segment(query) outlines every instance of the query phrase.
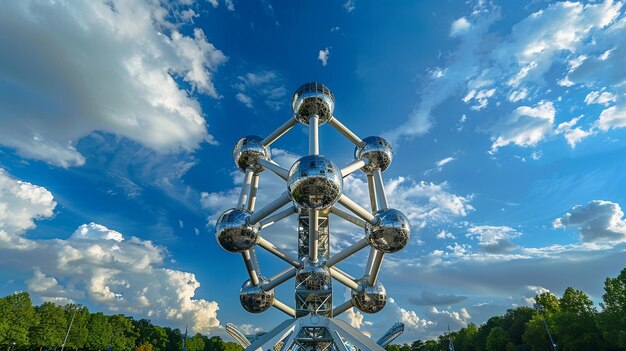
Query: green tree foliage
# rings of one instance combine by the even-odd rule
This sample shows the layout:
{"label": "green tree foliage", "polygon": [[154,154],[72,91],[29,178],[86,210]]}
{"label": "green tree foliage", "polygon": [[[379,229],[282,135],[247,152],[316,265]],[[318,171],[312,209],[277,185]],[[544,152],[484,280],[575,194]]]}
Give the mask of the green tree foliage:
{"label": "green tree foliage", "polygon": [[584,292],[568,287],[565,291],[561,299],[559,299],[559,304],[561,312],[566,312],[573,313],[578,315],[587,314],[592,314],[596,312],[596,309],[593,307],[593,303],[590,299]]}
{"label": "green tree foliage", "polygon": [[205,349],[205,341],[202,335],[201,334],[197,334],[192,337],[187,339],[186,343],[187,349],[189,351],[201,351]]}
{"label": "green tree foliage", "polygon": [[41,350],[44,348],[48,349],[60,347],[63,342],[66,331],[66,326],[68,322],[66,319],[65,312],[63,308],[50,302],[44,302],[41,306],[35,307],[35,310],[39,323],[31,327],[30,334],[30,345],[37,347]]}
{"label": "green tree foliage", "polygon": [[535,296],[535,303],[543,307],[545,313],[550,314],[558,313],[560,310],[560,304],[559,300],[556,296],[549,292],[545,292]]}
{"label": "green tree foliage", "polygon": [[116,315],[108,316],[112,331],[112,349],[115,351],[132,351],[136,346],[136,340],[139,334],[134,329],[130,318],[120,314]]}
{"label": "green tree foliage", "polygon": [[112,340],[112,327],[107,316],[100,312],[90,315],[88,326],[88,336],[86,344],[86,349],[95,351],[107,349]]}
{"label": "green tree foliage", "polygon": [[486,351],[499,351],[506,350],[509,343],[509,336],[507,332],[503,328],[499,327],[493,327],[490,331],[486,340]]}
{"label": "green tree foliage", "polygon": [[90,320],[90,315],[87,307],[74,304],[69,304],[65,306],[65,314],[67,321],[71,323],[71,328],[65,345],[65,349],[74,350],[81,350],[86,348],[89,333],[88,325]]}
{"label": "green tree foliage", "polygon": [[600,324],[604,338],[607,342],[608,347],[612,349],[619,349],[626,350],[626,269],[625,267],[616,278],[607,278],[605,282],[602,306],[603,311],[600,317]]}
{"label": "green tree foliage", "polygon": [[5,344],[13,344],[18,347],[25,347],[30,345],[29,333],[30,329],[38,324],[38,319],[29,294],[26,292],[21,292],[2,298],[5,302],[3,309],[2,319],[4,323],[0,323],[6,325],[3,337]]}
{"label": "green tree foliage", "polygon": [[183,337],[180,330],[177,328],[175,329],[165,328],[166,331],[168,336],[167,349],[168,350],[182,350],[183,341]]}

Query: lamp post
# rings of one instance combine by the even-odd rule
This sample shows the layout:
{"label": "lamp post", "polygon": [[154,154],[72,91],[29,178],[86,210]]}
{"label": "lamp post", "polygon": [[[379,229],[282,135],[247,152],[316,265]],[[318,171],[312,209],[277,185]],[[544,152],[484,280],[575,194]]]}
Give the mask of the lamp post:
{"label": "lamp post", "polygon": [[542,313],[542,319],[544,323],[545,327],[551,343],[552,349],[554,351],[556,351],[556,344],[553,339],[546,321],[545,314],[545,310],[542,305],[538,304],[534,304],[533,306],[538,312]]}
{"label": "lamp post", "polygon": [[75,315],[80,305],[77,305],[74,310],[65,338],[61,346],[61,351],[63,351],[69,335],[72,325]]}

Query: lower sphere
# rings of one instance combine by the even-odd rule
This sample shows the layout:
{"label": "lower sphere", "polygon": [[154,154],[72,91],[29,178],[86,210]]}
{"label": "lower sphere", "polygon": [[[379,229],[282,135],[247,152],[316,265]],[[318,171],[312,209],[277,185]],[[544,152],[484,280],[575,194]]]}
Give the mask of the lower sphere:
{"label": "lower sphere", "polygon": [[366,279],[361,279],[360,282],[363,290],[359,292],[355,291],[352,291],[352,304],[364,313],[376,313],[382,310],[386,304],[387,294],[386,296],[386,291],[382,284],[377,283],[373,286],[369,286]]}
{"label": "lower sphere", "polygon": [[265,278],[261,277],[259,279],[259,285],[255,286],[248,280],[243,284],[240,290],[240,303],[245,310],[252,313],[260,313],[265,311],[273,305],[275,297],[274,290],[264,291],[260,287],[269,281]]}
{"label": "lower sphere", "polygon": [[233,208],[226,211],[218,218],[216,225],[216,238],[220,246],[225,250],[229,252],[237,253],[251,248],[258,243],[260,236],[259,237],[260,224],[253,225],[249,224],[250,212],[244,209]]}
{"label": "lower sphere", "polygon": [[331,288],[332,281],[329,268],[325,267],[325,262],[321,259],[316,262],[312,262],[307,259],[303,263],[303,267],[298,270],[296,278],[297,286],[309,290],[326,290]]}

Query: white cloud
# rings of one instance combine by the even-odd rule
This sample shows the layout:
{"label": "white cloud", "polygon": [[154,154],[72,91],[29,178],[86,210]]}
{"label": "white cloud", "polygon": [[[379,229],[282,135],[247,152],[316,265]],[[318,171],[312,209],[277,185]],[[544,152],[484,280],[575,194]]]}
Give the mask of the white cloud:
{"label": "white cloud", "polygon": [[436,238],[442,240],[447,239],[451,239],[455,240],[456,238],[456,236],[448,231],[442,230],[436,235]]}
{"label": "white cloud", "polygon": [[593,91],[586,96],[584,102],[587,104],[599,104],[607,106],[608,105],[612,102],[616,102],[616,96],[613,94],[609,92]]}
{"label": "white cloud", "polygon": [[250,72],[238,77],[239,82],[235,84],[235,88],[239,91],[235,96],[237,100],[245,105],[249,108],[258,107],[253,101],[262,101],[266,106],[275,111],[279,110],[285,103],[284,99],[287,94],[285,86],[285,79],[275,71],[260,71],[258,72]]}
{"label": "white cloud", "polygon": [[436,162],[436,166],[438,167],[442,167],[447,164],[457,159],[453,157],[448,157],[446,158],[445,158]]}
{"label": "white cloud", "polygon": [[327,64],[328,59],[330,55],[330,49],[328,46],[327,48],[323,50],[319,50],[318,57],[318,58],[322,63],[323,66],[326,66]]}
{"label": "white cloud", "polygon": [[363,319],[364,317],[362,313],[358,310],[354,308],[350,308],[346,313],[346,316],[350,325],[356,329],[360,329],[363,324]]}
{"label": "white cloud", "polygon": [[218,306],[216,302],[194,298],[195,292],[200,285],[193,273],[169,269],[162,264],[167,254],[166,249],[155,245],[150,241],[132,237],[128,239],[118,232],[94,223],[80,225],[68,239],[30,239],[25,237],[26,231],[35,227],[34,220],[52,217],[56,203],[51,193],[45,189],[13,178],[4,171],[0,171],[0,255],[3,259],[0,264],[3,270],[33,270],[33,277],[26,281],[29,290],[37,297],[59,303],[87,299],[100,308],[113,312],[122,312],[149,318],[163,323],[189,321],[194,331],[207,333],[220,325],[217,316]]}
{"label": "white cloud", "polygon": [[251,109],[253,108],[253,102],[252,98],[241,92],[236,94],[236,99],[247,107]]}
{"label": "white cloud", "polygon": [[585,205],[576,205],[567,213],[553,222],[554,228],[574,228],[578,230],[582,241],[587,243],[600,242],[622,242],[626,241],[626,222],[623,218],[624,214],[619,204],[608,201],[600,200],[594,200]]}
{"label": "white cloud", "polygon": [[235,11],[234,3],[233,0],[225,0],[225,4],[227,8],[228,11]]}
{"label": "white cloud", "polygon": [[349,13],[355,10],[356,8],[355,0],[347,0],[343,5],[343,6],[348,13]]}
{"label": "white cloud", "polygon": [[456,36],[466,31],[471,27],[471,24],[465,17],[461,17],[456,20],[452,22],[450,30],[450,36]]}
{"label": "white cloud", "polygon": [[219,98],[211,79],[217,68],[227,60],[226,56],[209,42],[202,30],[196,28],[191,36],[182,35],[177,28],[178,24],[166,18],[181,18],[180,13],[168,12],[188,10],[185,6],[169,6],[165,2],[131,1],[50,2],[35,0],[6,3],[0,15],[0,32],[13,33],[0,38],[2,46],[14,48],[4,55],[4,62],[0,67],[0,76],[8,85],[0,98],[0,143],[16,150],[22,156],[41,160],[65,167],[85,164],[85,159],[75,147],[78,140],[96,130],[123,136],[161,152],[172,152],[195,149],[202,141],[215,142],[209,133],[199,103],[174,80],[179,77],[189,84],[193,91]]}
{"label": "white cloud", "polygon": [[486,252],[493,253],[502,253],[510,251],[518,247],[510,241],[522,235],[521,233],[511,227],[505,226],[474,226],[469,228],[468,228],[466,236],[468,237],[477,239],[479,247]]}
{"label": "white cloud", "polygon": [[516,109],[507,117],[500,120],[492,130],[494,134],[494,141],[491,148],[490,153],[495,153],[498,148],[511,144],[517,145],[523,147],[535,146],[539,142],[544,139],[547,134],[551,133],[555,115],[555,109],[551,101],[540,101],[535,107],[527,106],[521,106]]}
{"label": "white cloud", "polygon": [[626,127],[626,108],[623,106],[612,106],[602,111],[597,122],[597,125],[600,129],[605,131],[614,128],[619,128]]}
{"label": "white cloud", "polygon": [[595,133],[591,130],[586,131],[579,127],[574,127],[579,121],[583,117],[577,117],[567,122],[561,122],[555,130],[555,134],[563,134],[565,137],[570,147],[574,148],[580,141],[588,136],[592,135]]}

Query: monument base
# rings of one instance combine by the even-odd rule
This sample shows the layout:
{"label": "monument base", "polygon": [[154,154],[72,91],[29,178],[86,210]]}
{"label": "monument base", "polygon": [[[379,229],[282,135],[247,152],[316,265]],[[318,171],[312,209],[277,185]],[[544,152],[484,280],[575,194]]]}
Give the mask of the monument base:
{"label": "monument base", "polygon": [[325,351],[384,351],[384,349],[362,333],[344,321],[313,314],[301,318],[286,320],[269,332],[261,336],[245,349],[245,351]]}

